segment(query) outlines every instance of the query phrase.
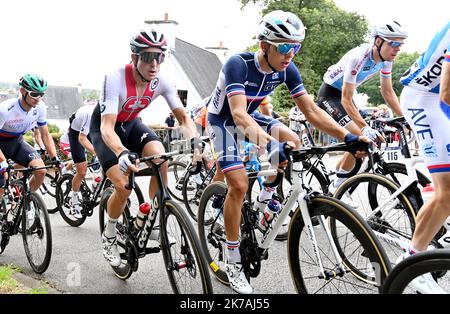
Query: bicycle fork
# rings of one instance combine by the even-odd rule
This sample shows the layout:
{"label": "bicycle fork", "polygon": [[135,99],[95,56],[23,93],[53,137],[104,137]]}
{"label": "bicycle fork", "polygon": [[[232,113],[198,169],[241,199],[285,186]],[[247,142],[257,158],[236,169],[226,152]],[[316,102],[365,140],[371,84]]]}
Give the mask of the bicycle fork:
{"label": "bicycle fork", "polygon": [[301,213],[307,233],[309,239],[318,262],[320,270],[319,278],[329,280],[338,276],[341,277],[345,274],[346,271],[344,267],[343,261],[339,253],[332,237],[331,233],[329,229],[326,225],[325,218],[321,215],[319,218],[320,224],[325,231],[328,240],[331,246],[334,255],[337,262],[336,265],[337,271],[328,271],[324,269],[317,242],[312,223],[310,213],[309,215],[308,203],[306,199],[306,193],[304,190],[299,196],[298,200],[300,207]]}

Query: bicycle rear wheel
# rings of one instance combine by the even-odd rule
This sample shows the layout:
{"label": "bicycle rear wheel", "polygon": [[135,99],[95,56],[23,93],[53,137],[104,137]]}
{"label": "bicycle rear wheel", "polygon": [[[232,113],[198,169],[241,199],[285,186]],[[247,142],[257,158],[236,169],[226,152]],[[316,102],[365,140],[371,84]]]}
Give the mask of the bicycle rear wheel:
{"label": "bicycle rear wheel", "polygon": [[[162,246],[162,251],[167,273],[174,293],[191,294],[199,293],[208,294],[213,293],[211,281],[205,257],[194,228],[184,210],[175,202],[171,200],[167,200],[160,214],[164,215],[161,219],[160,230],[160,234]],[[175,238],[175,243],[171,243],[170,237]]]}
{"label": "bicycle rear wheel", "polygon": [[212,182],[203,192],[198,211],[198,231],[200,243],[205,254],[209,266],[217,280],[225,285],[229,285],[228,277],[225,272],[225,258],[224,245],[226,241],[224,224],[222,216],[223,208],[218,211],[218,209],[212,207],[213,199],[215,197],[225,199],[227,191],[227,185],[223,182]]}
{"label": "bicycle rear wheel", "polygon": [[22,216],[22,235],[26,256],[34,272],[41,274],[46,271],[50,263],[52,252],[52,234],[49,216],[45,205],[40,195],[31,192],[29,198],[29,203],[23,205]]}
{"label": "bicycle rear wheel", "polygon": [[176,161],[170,161],[168,165],[168,181],[167,188],[170,195],[178,201],[183,202],[183,197],[182,193],[183,185],[184,178],[186,174],[188,165],[182,162]]}
{"label": "bicycle rear wheel", "polygon": [[[118,267],[111,266],[116,276],[121,279],[124,280],[128,279],[132,274],[133,272],[134,265],[131,265],[139,258],[130,249],[120,238],[117,242],[118,246],[119,252],[122,258],[121,265],[117,266]],[[109,199],[111,195],[114,191],[114,187],[108,187],[103,191],[99,206],[99,216],[100,234],[102,235],[104,230],[107,218],[107,204]],[[121,230],[125,228],[129,228],[131,217],[130,218],[129,206],[126,206],[123,212],[116,225],[116,229]],[[130,256],[132,260],[133,258],[133,262],[130,262]]]}
{"label": "bicycle rear wheel", "polygon": [[[76,218],[71,214],[72,198],[71,194],[72,186],[73,174],[67,173],[62,176],[58,182],[56,190],[57,200],[57,206],[60,212],[61,216],[69,225],[73,227],[77,227],[83,224],[86,220],[86,216],[84,215],[80,218]],[[89,189],[83,181],[80,187],[80,191],[82,195],[90,193],[86,190]]]}
{"label": "bicycle rear wheel", "polygon": [[415,254],[398,264],[387,277],[383,287],[382,294],[389,294],[415,293],[414,289],[408,287],[412,280],[423,274],[431,273],[434,279],[438,281],[440,287],[448,293],[450,292],[450,249],[436,249]]}
{"label": "bicycle rear wheel", "polygon": [[[312,218],[320,219],[321,217],[329,222],[333,221],[335,225],[335,231],[330,240],[330,228],[325,224],[321,223],[313,229],[319,247],[318,251],[326,276],[322,272],[303,220],[300,209],[296,210],[289,226],[288,247],[288,260],[294,285],[298,293],[377,293],[390,270],[390,265],[386,255],[371,229],[360,216],[340,201],[326,196],[312,197],[308,210]],[[338,242],[341,248],[341,252],[336,252],[333,247]]]}
{"label": "bicycle rear wheel", "polygon": [[58,207],[56,197],[57,179],[56,181],[55,175],[52,174],[47,172],[45,176],[44,181],[39,189],[39,191],[42,196],[47,195],[51,196],[51,199],[47,198],[46,201],[47,210],[49,214],[52,214],[58,212]]}
{"label": "bicycle rear wheel", "polygon": [[[394,198],[390,198],[400,187],[387,178],[377,174],[366,173],[362,173],[346,180],[335,192],[335,197],[339,199],[350,199],[359,206],[355,210],[362,216],[380,240],[392,264],[394,264],[398,256],[400,256],[407,247],[412,237],[415,227],[415,211],[407,195],[403,193]],[[374,212],[374,210],[388,201],[389,201],[385,206]]]}
{"label": "bicycle rear wheel", "polygon": [[211,182],[214,176],[215,171],[201,168],[203,169],[199,174],[194,175],[187,171],[183,179],[182,191],[183,201],[186,209],[190,216],[196,221],[198,220],[197,213],[198,215],[198,204],[199,206],[201,196],[204,190]]}

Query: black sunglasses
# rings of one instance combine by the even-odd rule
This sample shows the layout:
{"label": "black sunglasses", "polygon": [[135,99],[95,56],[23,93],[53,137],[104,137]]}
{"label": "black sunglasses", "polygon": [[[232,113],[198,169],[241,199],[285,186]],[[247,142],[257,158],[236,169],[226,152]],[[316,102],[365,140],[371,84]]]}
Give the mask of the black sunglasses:
{"label": "black sunglasses", "polygon": [[152,52],[146,51],[148,52],[142,52],[138,54],[137,54],[143,62],[147,63],[151,63],[154,59],[159,64],[163,63],[164,61],[165,56],[164,53],[160,52]]}

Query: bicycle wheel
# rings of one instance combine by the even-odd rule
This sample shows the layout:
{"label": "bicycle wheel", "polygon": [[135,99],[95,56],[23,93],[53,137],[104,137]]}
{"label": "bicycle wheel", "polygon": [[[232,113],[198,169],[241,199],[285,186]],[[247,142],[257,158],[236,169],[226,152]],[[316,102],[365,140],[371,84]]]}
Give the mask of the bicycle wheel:
{"label": "bicycle wheel", "polygon": [[[407,171],[405,164],[399,163],[390,162],[388,163],[384,163],[380,174],[385,175],[393,181],[400,186],[404,186],[408,179]],[[416,212],[416,214],[423,204],[423,201],[420,189],[415,186],[408,189],[408,196]],[[420,171],[416,170],[417,180],[418,178],[418,183],[422,188],[431,183],[430,179]],[[376,190],[373,192],[376,193]]]}
{"label": "bicycle wheel", "polygon": [[197,222],[197,217],[198,207],[200,200],[202,194],[204,190],[211,182],[214,176],[214,170],[206,170],[202,168],[201,172],[195,175],[192,174],[187,170],[183,179],[182,192],[183,201],[186,209],[190,216]]}
{"label": "bicycle wheel", "polygon": [[[377,293],[390,270],[390,264],[380,244],[370,228],[359,215],[349,208],[342,202],[333,198],[325,196],[319,196],[311,198],[308,209],[312,217],[327,219],[329,223],[334,220],[335,230],[331,240],[328,224],[320,224],[313,229],[319,248],[318,253],[314,250],[308,233],[312,230],[306,230],[300,209],[296,210],[291,220],[288,239],[288,259],[290,270],[294,285],[298,293]],[[337,256],[333,246],[339,242],[342,253]],[[320,255],[322,263],[326,276],[321,272],[320,264],[317,259],[316,253]]]}
{"label": "bicycle wheel", "polygon": [[[211,281],[206,260],[193,226],[183,209],[175,201],[168,200],[164,203],[164,207],[161,212],[165,216],[160,218],[160,227],[163,258],[165,263],[167,273],[174,293],[189,294],[201,293],[205,294],[209,294],[213,293]],[[168,236],[175,238],[176,243],[169,243]]]}
{"label": "bicycle wheel", "polygon": [[[137,261],[138,257],[119,236],[117,241],[119,252],[122,258],[121,264],[117,267],[111,266],[116,276],[121,279],[124,280],[128,279],[133,273],[133,266],[130,262],[130,257]],[[114,187],[108,187],[103,191],[99,206],[99,216],[100,234],[102,234],[104,230],[106,222],[107,216],[107,203],[111,195],[114,191]],[[129,210],[129,206],[126,206],[122,214],[117,223],[116,228],[118,230],[122,230],[130,227],[130,221],[131,219]]]}
{"label": "bicycle wheel", "polygon": [[[358,206],[355,210],[363,217],[379,239],[383,246],[392,264],[394,264],[397,258],[406,250],[411,239],[415,228],[415,211],[409,199],[404,193],[400,193],[397,197],[390,198],[399,188],[399,186],[387,178],[377,174],[363,173],[352,177],[343,182],[341,186],[337,189],[334,196],[339,199],[350,200]],[[377,210],[378,206],[385,205]]]}
{"label": "bicycle wheel", "polygon": [[[58,182],[56,190],[57,207],[58,207],[60,214],[64,221],[73,227],[77,227],[83,224],[86,220],[86,216],[84,215],[80,218],[76,218],[71,214],[72,200],[72,194],[71,196],[72,186],[73,174],[67,173],[62,176]],[[89,194],[88,188],[83,180],[80,189],[83,199],[85,194]]]}
{"label": "bicycle wheel", "polygon": [[218,197],[225,198],[227,191],[227,185],[223,182],[214,182],[207,186],[202,195],[198,211],[198,232],[201,245],[206,257],[207,262],[216,278],[218,280],[223,284],[229,285],[228,278],[224,270],[225,268],[225,258],[224,245],[226,241],[224,225],[221,214],[223,209],[219,212],[214,208],[212,207],[213,197]]}
{"label": "bicycle wheel", "polygon": [[26,256],[34,272],[41,274],[46,271],[50,263],[52,252],[52,235],[50,221],[45,204],[39,194],[35,193],[30,193],[28,201],[30,202],[22,206],[22,235]]}
{"label": "bicycle wheel", "polygon": [[[448,293],[450,292],[450,249],[437,249],[429,251],[417,253],[398,264],[387,277],[383,287],[382,293],[389,294],[416,293],[414,289],[408,287],[412,280],[419,276],[427,273],[431,273],[434,279],[438,281],[439,286]],[[437,273],[442,274],[438,279],[436,275]]]}
{"label": "bicycle wheel", "polygon": [[46,198],[46,204],[48,213],[51,214],[58,212],[58,207],[56,197],[57,180],[54,175],[48,172],[47,172],[44,178],[44,182],[42,184],[39,189],[39,191],[42,196],[47,195],[51,196],[51,198]]}
{"label": "bicycle wheel", "polygon": [[[292,172],[293,175],[297,175],[301,178],[303,185],[317,191],[321,192],[325,195],[328,191],[329,181],[318,168],[311,164],[306,162],[302,162],[304,163],[298,164],[302,166],[301,167],[298,172]],[[283,241],[287,240],[288,236],[288,232],[289,224],[290,220],[293,215],[293,210],[290,213],[276,237],[275,240],[279,241]],[[284,198],[287,196],[291,188],[291,182],[285,178],[282,182],[277,188],[277,193]]]}
{"label": "bicycle wheel", "polygon": [[178,201],[183,202],[183,194],[182,196],[183,184],[184,178],[186,174],[188,165],[182,162],[176,161],[170,161],[168,165],[168,181],[167,188],[169,193],[172,197]]}

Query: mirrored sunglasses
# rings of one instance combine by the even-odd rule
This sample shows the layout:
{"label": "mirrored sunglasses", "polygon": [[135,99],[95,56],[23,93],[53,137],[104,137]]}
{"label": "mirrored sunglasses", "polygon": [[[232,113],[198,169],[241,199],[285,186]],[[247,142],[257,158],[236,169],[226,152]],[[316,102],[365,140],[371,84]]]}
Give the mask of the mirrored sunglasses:
{"label": "mirrored sunglasses", "polygon": [[385,42],[387,42],[390,47],[394,48],[401,47],[404,43],[402,42],[390,40],[385,38],[381,37]]}
{"label": "mirrored sunglasses", "polygon": [[269,41],[266,41],[270,44],[276,46],[278,52],[284,55],[288,54],[292,50],[294,54],[298,53],[302,46],[302,44],[300,43],[277,43]]}
{"label": "mirrored sunglasses", "polygon": [[165,56],[164,53],[160,52],[150,52],[146,51],[148,52],[142,52],[138,54],[137,54],[143,62],[147,63],[151,63],[155,59],[157,63],[160,64],[165,61],[164,60]]}
{"label": "mirrored sunglasses", "polygon": [[37,92],[26,90],[28,94],[31,98],[35,98],[35,99],[43,97],[45,94],[46,93]]}

